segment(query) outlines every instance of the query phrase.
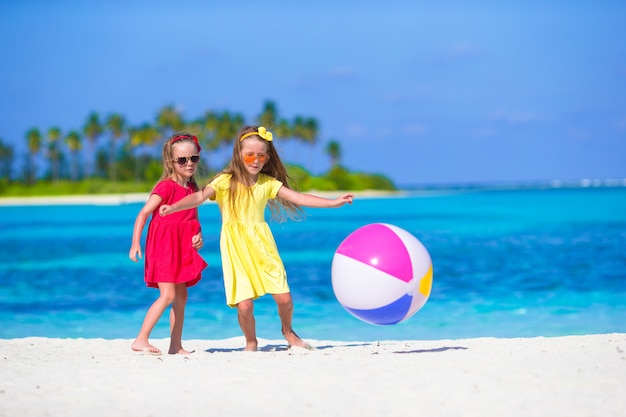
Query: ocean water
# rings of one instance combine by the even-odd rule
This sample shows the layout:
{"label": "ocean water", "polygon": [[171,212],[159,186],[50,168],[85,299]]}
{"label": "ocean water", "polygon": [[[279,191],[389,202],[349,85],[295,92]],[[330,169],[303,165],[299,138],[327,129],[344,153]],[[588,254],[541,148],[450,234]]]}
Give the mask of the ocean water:
{"label": "ocean water", "polygon": [[[304,339],[355,341],[551,336],[598,333],[626,332],[626,187],[589,187],[504,190],[435,190],[385,198],[357,198],[353,205],[335,209],[307,209],[307,218],[302,222],[270,223],[286,267],[295,304],[294,328]],[[142,203],[114,205],[0,206],[0,338],[39,336],[69,338],[135,338],[146,310],[159,293],[143,284],[143,264],[130,262],[128,254],[134,219]],[[406,321],[390,326],[371,325],[354,318],[337,302],[331,287],[331,264],[334,251],[351,232],[368,223],[386,222],[406,229],[426,246],[434,262],[433,290],[425,306]],[[199,208],[206,246],[200,252],[209,264],[199,285],[190,288],[184,332],[184,339],[220,339],[241,335],[235,310],[225,306],[218,245],[220,221],[217,206],[210,202]],[[272,298],[268,295],[254,302],[258,337],[281,340],[280,324]],[[168,337],[168,317],[165,313],[152,334],[154,338]]]}

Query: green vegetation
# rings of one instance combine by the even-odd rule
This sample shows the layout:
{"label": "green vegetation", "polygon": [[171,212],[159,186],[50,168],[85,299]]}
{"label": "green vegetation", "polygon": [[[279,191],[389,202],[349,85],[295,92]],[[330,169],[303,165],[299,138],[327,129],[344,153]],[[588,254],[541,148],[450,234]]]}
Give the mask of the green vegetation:
{"label": "green vegetation", "polygon": [[392,181],[382,175],[361,173],[353,173],[338,165],[334,166],[326,175],[320,176],[314,176],[300,166],[289,165],[288,168],[290,175],[294,180],[297,189],[304,190],[337,191],[337,190],[350,191],[379,190],[391,191],[396,189]]}
{"label": "green vegetation", "polygon": [[[82,129],[73,129],[66,132],[55,126],[44,131],[34,127],[25,132],[27,151],[21,171],[15,172],[17,156],[13,147],[8,145],[0,138],[0,196],[40,196],[148,192],[162,174],[161,153],[162,143],[175,132],[186,131],[196,135],[202,147],[210,152],[229,147],[238,130],[246,123],[244,117],[239,113],[207,111],[202,117],[187,121],[173,106],[167,106],[159,111],[153,123],[144,123],[138,126],[129,126],[123,116],[117,113],[109,114],[103,121],[99,114],[94,112],[89,114]],[[348,190],[396,190],[394,183],[383,175],[351,172],[340,164],[342,153],[340,143],[333,139],[326,144],[325,152],[330,159],[331,169],[321,176],[314,176],[301,166],[286,164],[297,189],[304,191],[313,189],[323,191]],[[315,118],[297,116],[291,121],[279,116],[275,103],[267,101],[255,122],[273,131],[275,137],[283,141],[297,141],[313,145],[319,141],[319,124]],[[221,167],[207,166],[205,160],[200,184],[214,175]]]}
{"label": "green vegetation", "polygon": [[[139,181],[112,181],[104,179],[87,179],[75,182],[64,180],[53,182],[42,180],[28,186],[21,183],[9,182],[5,179],[0,179],[0,197],[60,196],[94,194],[116,194],[149,192],[160,176],[160,171],[154,176],[155,171],[151,170],[153,179],[146,179]],[[396,189],[392,182],[383,176],[360,173],[351,173],[342,168],[337,168],[345,174],[332,173],[334,175],[314,176],[300,166],[288,165],[288,169],[292,177],[295,188],[302,191],[311,190],[328,191],[349,190],[353,191],[374,190],[384,190],[391,191]],[[203,177],[198,180],[202,184],[208,181],[209,177]]]}

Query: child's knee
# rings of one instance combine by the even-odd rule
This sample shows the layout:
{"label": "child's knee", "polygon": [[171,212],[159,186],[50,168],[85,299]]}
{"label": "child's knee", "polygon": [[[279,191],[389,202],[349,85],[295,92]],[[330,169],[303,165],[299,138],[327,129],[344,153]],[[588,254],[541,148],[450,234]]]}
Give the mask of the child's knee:
{"label": "child's knee", "polygon": [[187,293],[177,293],[175,297],[175,298],[174,302],[178,304],[186,304],[188,297]]}
{"label": "child's knee", "polygon": [[166,290],[162,290],[159,296],[161,300],[167,304],[171,304],[175,301],[176,297],[176,293],[173,291]]}
{"label": "child's knee", "polygon": [[237,309],[239,314],[242,315],[248,315],[253,313],[253,304],[252,300],[246,300],[237,304]]}
{"label": "child's knee", "polygon": [[282,294],[275,294],[274,297],[273,297],[277,305],[282,306],[288,306],[292,304],[292,298],[290,293],[286,293]]}

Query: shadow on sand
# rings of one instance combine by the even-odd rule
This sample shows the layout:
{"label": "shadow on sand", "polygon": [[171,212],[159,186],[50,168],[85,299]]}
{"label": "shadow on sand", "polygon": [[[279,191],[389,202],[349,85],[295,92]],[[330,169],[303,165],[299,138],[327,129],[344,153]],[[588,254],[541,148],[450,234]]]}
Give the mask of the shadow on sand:
{"label": "shadow on sand", "polygon": [[[417,349],[405,351],[394,351],[393,354],[408,354],[431,353],[437,353],[454,350],[466,350],[469,348],[461,346],[443,346],[443,347],[428,349]],[[355,347],[374,346],[381,347],[376,343],[360,343],[356,344],[328,345],[316,346],[314,350],[318,351],[323,350],[332,349],[340,347]],[[291,348],[287,345],[279,345],[269,345],[261,346],[256,350],[259,352],[272,352],[289,351]],[[204,352],[209,353],[243,352],[245,348],[241,347],[239,348],[209,348],[204,350]],[[380,352],[372,352],[372,354],[377,354]]]}

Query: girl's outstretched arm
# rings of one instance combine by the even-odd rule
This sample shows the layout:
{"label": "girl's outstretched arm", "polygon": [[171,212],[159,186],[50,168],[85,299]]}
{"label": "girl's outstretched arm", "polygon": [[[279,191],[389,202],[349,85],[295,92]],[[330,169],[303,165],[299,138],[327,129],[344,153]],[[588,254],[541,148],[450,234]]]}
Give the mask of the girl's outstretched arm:
{"label": "girl's outstretched arm", "polygon": [[174,213],[179,211],[197,207],[201,205],[205,201],[216,193],[211,187],[205,186],[203,189],[185,197],[172,205],[162,205],[160,208],[160,215],[163,216]]}
{"label": "girl's outstretched arm", "polygon": [[316,208],[335,208],[340,207],[347,203],[351,205],[354,197],[353,193],[345,193],[334,199],[330,199],[310,194],[300,193],[283,186],[279,190],[277,195],[278,197],[300,206]]}

